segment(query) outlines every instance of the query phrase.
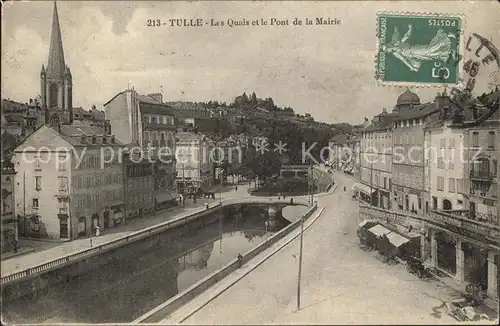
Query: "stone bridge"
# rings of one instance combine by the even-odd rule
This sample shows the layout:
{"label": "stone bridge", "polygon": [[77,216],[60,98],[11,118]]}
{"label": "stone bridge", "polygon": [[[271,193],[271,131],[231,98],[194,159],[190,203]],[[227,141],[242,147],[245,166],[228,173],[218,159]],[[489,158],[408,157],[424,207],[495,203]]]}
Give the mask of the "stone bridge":
{"label": "stone bridge", "polygon": [[279,229],[291,223],[283,217],[282,210],[288,206],[299,206],[310,207],[307,197],[302,196],[298,198],[295,198],[279,199],[272,197],[268,199],[255,197],[234,199],[235,200],[227,200],[222,203],[222,208],[227,210],[227,213],[241,215],[245,207],[249,205],[253,206],[264,207],[268,223],[269,230],[272,231]]}

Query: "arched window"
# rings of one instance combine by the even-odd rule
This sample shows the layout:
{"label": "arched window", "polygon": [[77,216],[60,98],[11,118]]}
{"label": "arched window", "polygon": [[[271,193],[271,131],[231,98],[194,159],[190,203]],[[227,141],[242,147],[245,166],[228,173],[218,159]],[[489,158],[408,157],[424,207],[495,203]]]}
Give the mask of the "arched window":
{"label": "arched window", "polygon": [[452,205],[450,201],[446,199],[444,199],[442,204],[443,206],[443,210],[450,210],[452,209]]}
{"label": "arched window", "polygon": [[58,105],[58,98],[59,88],[57,84],[55,83],[50,84],[49,93],[50,107],[57,107]]}

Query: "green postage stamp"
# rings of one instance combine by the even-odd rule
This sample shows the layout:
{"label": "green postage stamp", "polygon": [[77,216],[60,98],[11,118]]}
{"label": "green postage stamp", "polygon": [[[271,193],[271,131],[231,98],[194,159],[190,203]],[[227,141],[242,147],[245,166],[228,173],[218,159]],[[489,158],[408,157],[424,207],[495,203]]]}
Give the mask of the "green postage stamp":
{"label": "green postage stamp", "polygon": [[376,79],[384,85],[427,85],[432,86],[455,85],[460,82],[460,66],[462,35],[462,17],[454,15],[430,14],[379,13],[377,19],[377,29],[378,45],[376,61]]}

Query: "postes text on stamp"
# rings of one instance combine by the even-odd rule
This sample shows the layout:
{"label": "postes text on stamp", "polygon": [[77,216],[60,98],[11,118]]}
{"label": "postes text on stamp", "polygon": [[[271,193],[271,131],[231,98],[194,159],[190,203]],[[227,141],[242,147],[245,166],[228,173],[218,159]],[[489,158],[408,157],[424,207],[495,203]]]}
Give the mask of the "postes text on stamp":
{"label": "postes text on stamp", "polygon": [[460,67],[458,62],[461,52],[462,21],[460,16],[448,16],[440,14],[433,15],[429,14],[407,14],[379,13],[377,20],[378,26],[377,30],[378,44],[376,63],[376,79],[384,85],[430,85],[434,86],[455,85],[460,82]]}

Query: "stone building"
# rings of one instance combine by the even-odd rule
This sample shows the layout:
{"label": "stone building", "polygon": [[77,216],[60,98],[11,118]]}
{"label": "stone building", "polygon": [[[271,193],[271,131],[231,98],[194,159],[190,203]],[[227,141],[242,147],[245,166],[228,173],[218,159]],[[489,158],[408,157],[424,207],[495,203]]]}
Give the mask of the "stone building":
{"label": "stone building", "polygon": [[[155,197],[154,171],[152,162],[146,159],[141,159],[138,153],[128,152],[123,158],[124,192],[126,218],[129,220],[138,217],[140,218],[146,216],[154,214],[156,210]],[[130,155],[134,156],[131,159]]]}
{"label": "stone building", "polygon": [[460,109],[450,101],[449,97],[446,92],[442,95],[438,94],[436,101],[437,106],[440,110],[439,115],[435,115],[427,120],[424,128],[425,168],[425,213],[428,213],[429,209],[436,210],[447,210],[464,209],[466,199],[464,185],[464,150],[464,129],[461,122],[457,119]]}
{"label": "stone building", "polygon": [[[498,299],[500,274],[498,249],[500,236],[500,227],[498,211],[498,153],[499,115],[498,111],[488,114],[489,110],[480,110],[476,105],[463,109],[458,109],[453,103],[449,103],[448,98],[445,94],[436,98],[437,106],[442,108],[437,121],[428,123],[426,130],[426,146],[430,148],[438,147],[437,155],[431,149],[426,159],[426,167],[429,172],[426,183],[430,183],[429,189],[433,204],[428,216],[431,219],[424,223],[425,235],[423,243],[424,259],[429,259],[433,265],[451,275],[459,282],[481,285],[492,299]],[[481,98],[498,95],[498,91],[486,95]],[[452,159],[453,155],[459,156]]]}
{"label": "stone building", "polygon": [[9,166],[5,167],[2,161],[1,178],[1,186],[2,190],[1,197],[1,240],[1,253],[12,252],[17,250],[18,235],[17,220],[15,216],[15,176],[16,172]]}
{"label": "stone building", "polygon": [[177,165],[177,188],[180,193],[194,193],[207,190],[212,186],[214,177],[214,159],[211,157],[214,144],[201,134],[197,134],[188,132],[178,132],[176,142],[177,147],[176,151]]}
{"label": "stone building", "polygon": [[393,192],[393,209],[418,214],[423,214],[424,212],[424,200],[426,198],[424,182],[424,133],[423,128],[425,124],[431,116],[439,112],[435,102],[431,103],[420,104],[420,98],[408,89],[398,97],[397,103],[393,111],[397,116],[394,121],[393,138],[392,182]]}
{"label": "stone building", "polygon": [[[478,220],[499,225],[500,203],[500,183],[498,182],[499,174],[500,146],[500,111],[496,111],[487,119],[478,124],[473,122],[486,115],[485,108],[482,113],[477,107],[468,112],[465,123],[466,128],[464,137],[465,141],[467,163],[465,166],[465,175],[467,196],[466,207],[472,217]],[[498,89],[495,93],[491,93],[487,96],[498,95]]]}
{"label": "stone building", "polygon": [[361,135],[361,149],[360,153],[361,163],[361,167],[360,180],[363,186],[357,187],[360,192],[364,193],[364,195],[372,205],[387,209],[392,209],[392,142],[393,144],[392,133],[393,123],[397,116],[397,113],[388,113],[385,108],[380,114],[374,117],[370,125],[364,129]]}
{"label": "stone building", "polygon": [[24,236],[71,240],[81,237],[88,237],[95,232],[95,226],[105,229],[124,222],[123,173],[122,165],[116,158],[121,145],[114,135],[104,134],[101,130],[84,123],[75,123],[71,125],[60,124],[42,125],[15,148],[13,161],[16,173],[16,205],[15,210],[19,220],[20,228]]}
{"label": "stone building", "polygon": [[89,111],[85,110],[81,107],[73,108],[73,120],[85,121],[89,123],[89,124],[102,130],[108,130],[109,126],[109,121],[106,120],[104,111],[98,110],[94,104]]}
{"label": "stone building", "polygon": [[169,206],[178,198],[175,180],[176,163],[175,156],[176,146],[175,135],[176,131],[175,118],[171,107],[162,102],[161,94],[141,95],[131,88],[115,95],[111,100],[104,104],[106,117],[110,124],[111,129],[118,139],[129,146],[140,148],[143,152],[143,156],[150,158],[154,163],[153,168],[154,172],[155,198],[157,208]]}

